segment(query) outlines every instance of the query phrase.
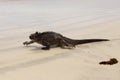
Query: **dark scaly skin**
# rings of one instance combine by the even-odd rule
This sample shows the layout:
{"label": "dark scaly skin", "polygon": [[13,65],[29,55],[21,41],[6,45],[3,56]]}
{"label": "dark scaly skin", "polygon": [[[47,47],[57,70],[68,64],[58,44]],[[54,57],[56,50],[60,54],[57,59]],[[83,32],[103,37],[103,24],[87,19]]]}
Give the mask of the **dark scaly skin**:
{"label": "dark scaly skin", "polygon": [[110,41],[107,39],[90,39],[76,40],[65,37],[62,35],[58,33],[49,31],[47,32],[40,33],[38,32],[34,33],[29,36],[29,37],[31,40],[32,41],[27,41],[22,44],[27,45],[29,45],[36,42],[37,43],[42,45],[46,47],[44,47],[41,49],[47,50],[51,49],[49,48],[53,46],[58,47],[71,49],[72,48],[79,44],[82,44],[94,42],[106,41]]}

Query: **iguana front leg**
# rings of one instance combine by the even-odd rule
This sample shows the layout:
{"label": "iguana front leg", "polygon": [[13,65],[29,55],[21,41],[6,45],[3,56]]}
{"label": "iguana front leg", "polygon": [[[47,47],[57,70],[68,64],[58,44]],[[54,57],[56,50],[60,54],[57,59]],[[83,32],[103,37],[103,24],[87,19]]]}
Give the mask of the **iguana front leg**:
{"label": "iguana front leg", "polygon": [[33,41],[26,41],[22,43],[25,45],[29,45],[35,42]]}
{"label": "iguana front leg", "polygon": [[49,50],[50,49],[50,45],[49,42],[43,41],[42,44],[43,45],[45,46],[40,49],[44,50]]}

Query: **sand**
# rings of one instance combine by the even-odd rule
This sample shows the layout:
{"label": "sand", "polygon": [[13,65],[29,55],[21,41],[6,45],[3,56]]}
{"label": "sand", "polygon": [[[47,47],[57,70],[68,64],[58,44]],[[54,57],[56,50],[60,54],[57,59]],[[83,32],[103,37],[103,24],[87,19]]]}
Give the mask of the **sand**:
{"label": "sand", "polygon": [[[120,42],[120,0],[63,0],[0,0],[0,80],[120,80]],[[36,31],[42,32],[45,31],[54,31],[62,34],[70,38],[77,39],[82,39],[105,38],[111,40],[107,42],[101,42],[79,45],[73,49],[69,49],[53,48],[47,51],[41,50],[42,45],[36,44],[36,43],[29,46],[24,46],[23,43],[25,41],[29,41],[28,36]],[[116,58],[119,62],[114,65],[99,65],[99,62],[111,59],[109,58]]]}
{"label": "sand", "polygon": [[[56,30],[60,32],[66,36],[76,39],[99,38],[106,38],[111,40],[107,42],[100,42],[87,44],[79,45],[74,49],[69,50],[69,49],[54,48],[50,50],[46,51],[41,50],[40,48],[41,46],[37,44],[33,44],[27,47],[23,46],[22,43],[23,42],[28,39],[27,36],[28,33],[24,34],[25,33],[20,34],[16,33],[14,37],[7,37],[1,36],[0,40],[0,44],[2,45],[0,49],[0,80],[119,80],[120,78],[119,73],[120,75],[120,68],[119,70],[120,65],[119,63],[114,65],[99,65],[99,62],[104,60],[108,60],[111,58],[117,58],[119,62],[120,60],[120,49],[119,51],[120,45],[120,20],[113,20],[115,21],[111,21],[97,24],[90,26],[92,27],[82,28],[77,27],[75,31],[73,26],[69,27],[68,32],[69,33],[60,31],[57,28]],[[11,33],[9,31],[5,31],[8,32],[3,34]],[[16,31],[19,29],[15,29]]]}

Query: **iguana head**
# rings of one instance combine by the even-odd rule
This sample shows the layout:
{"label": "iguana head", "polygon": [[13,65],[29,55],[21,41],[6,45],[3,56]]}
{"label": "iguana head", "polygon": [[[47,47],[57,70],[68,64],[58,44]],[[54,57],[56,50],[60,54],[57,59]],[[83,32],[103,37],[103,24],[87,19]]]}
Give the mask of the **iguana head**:
{"label": "iguana head", "polygon": [[29,37],[31,40],[35,40],[38,39],[41,33],[37,32],[34,33],[29,36]]}

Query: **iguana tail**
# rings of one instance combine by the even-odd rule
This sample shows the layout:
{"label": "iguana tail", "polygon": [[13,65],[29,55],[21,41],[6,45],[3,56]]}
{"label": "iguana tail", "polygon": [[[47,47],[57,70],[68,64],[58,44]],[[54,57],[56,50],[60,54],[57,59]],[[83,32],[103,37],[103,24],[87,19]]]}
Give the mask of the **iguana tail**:
{"label": "iguana tail", "polygon": [[75,45],[80,44],[91,43],[96,42],[109,41],[111,40],[108,39],[85,39],[81,40],[75,40],[74,39]]}

